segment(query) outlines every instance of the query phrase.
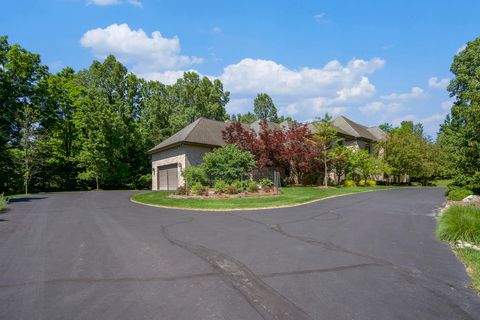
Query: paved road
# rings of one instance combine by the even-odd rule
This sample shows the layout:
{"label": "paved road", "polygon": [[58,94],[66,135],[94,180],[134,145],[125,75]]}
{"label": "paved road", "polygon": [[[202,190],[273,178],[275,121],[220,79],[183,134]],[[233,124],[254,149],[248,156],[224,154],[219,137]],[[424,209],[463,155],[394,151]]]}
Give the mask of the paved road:
{"label": "paved road", "polygon": [[465,287],[469,280],[463,268],[445,244],[434,239],[435,212],[445,200],[441,188],[380,191],[336,198],[298,207],[271,210],[228,213],[211,213],[163,209],[143,206],[128,201],[133,192],[89,192],[48,194],[15,201],[7,212],[0,215],[0,319],[222,319],[456,319],[480,319],[480,298]]}

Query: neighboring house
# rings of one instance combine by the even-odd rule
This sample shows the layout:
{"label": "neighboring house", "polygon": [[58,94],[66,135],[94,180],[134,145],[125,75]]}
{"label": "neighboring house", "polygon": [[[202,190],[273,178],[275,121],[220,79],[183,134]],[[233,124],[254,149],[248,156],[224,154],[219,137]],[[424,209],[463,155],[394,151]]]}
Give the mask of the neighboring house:
{"label": "neighboring house", "polygon": [[[152,163],[152,190],[175,190],[184,183],[181,173],[184,168],[201,164],[203,161],[203,155],[212,150],[226,144],[222,137],[222,132],[229,124],[229,122],[216,121],[204,118],[201,117],[147,152],[151,155]],[[339,116],[332,122],[336,127],[344,145],[350,146],[364,150],[370,150],[372,144],[384,138],[386,133],[377,127],[366,127],[354,122],[344,116]],[[271,122],[267,122],[270,128],[280,128],[286,131],[292,124],[286,121],[279,124]],[[258,133],[261,129],[260,120],[246,126]],[[314,129],[309,123],[309,130]]]}

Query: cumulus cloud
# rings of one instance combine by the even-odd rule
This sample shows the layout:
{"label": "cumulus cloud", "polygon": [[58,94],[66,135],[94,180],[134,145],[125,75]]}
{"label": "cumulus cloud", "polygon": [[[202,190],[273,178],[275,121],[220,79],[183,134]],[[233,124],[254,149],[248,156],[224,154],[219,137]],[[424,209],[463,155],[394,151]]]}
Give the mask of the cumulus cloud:
{"label": "cumulus cloud", "polygon": [[394,113],[400,110],[402,106],[398,103],[392,103],[386,104],[382,102],[378,101],[376,101],[367,104],[359,108],[360,111],[365,114],[383,113],[387,112],[388,113]]}
{"label": "cumulus cloud", "polygon": [[383,96],[381,96],[381,99],[387,100],[402,101],[406,101],[418,98],[423,96],[424,95],[424,91],[422,88],[418,87],[414,87],[407,93],[393,93],[389,95]]}
{"label": "cumulus cloud", "polygon": [[155,72],[169,71],[190,65],[203,62],[200,58],[181,55],[180,41],[177,37],[169,38],[163,37],[159,31],[154,31],[149,37],[142,29],[134,30],[130,29],[127,24],[113,24],[105,28],[98,28],[87,31],[82,37],[80,41],[81,45],[92,50],[97,57],[103,58],[110,54],[114,55],[121,61],[131,66],[133,72],[140,74]]}
{"label": "cumulus cloud", "polygon": [[120,0],[90,0],[86,3],[93,5],[102,6],[107,6],[116,5],[124,3],[128,3],[135,6],[140,7],[142,7],[142,5],[141,1],[137,0],[128,0],[124,1]]}
{"label": "cumulus cloud", "polygon": [[449,85],[450,79],[448,78],[439,79],[438,77],[431,77],[428,81],[428,86],[432,88],[443,89],[444,89]]}
{"label": "cumulus cloud", "polygon": [[449,98],[451,99],[446,100],[441,103],[441,106],[444,111],[449,111],[451,108],[454,102],[454,99],[453,98]]}

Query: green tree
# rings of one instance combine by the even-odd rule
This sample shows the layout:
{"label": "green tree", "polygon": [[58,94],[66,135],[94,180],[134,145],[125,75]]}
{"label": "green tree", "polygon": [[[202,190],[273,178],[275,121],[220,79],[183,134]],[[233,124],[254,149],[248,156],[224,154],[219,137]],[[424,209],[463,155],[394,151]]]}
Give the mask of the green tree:
{"label": "green tree", "polygon": [[312,133],[313,136],[311,140],[313,143],[317,145],[319,152],[318,160],[320,160],[323,165],[324,169],[324,178],[323,183],[326,188],[328,185],[329,169],[330,163],[334,158],[336,154],[332,151],[338,144],[337,130],[333,123],[332,118],[327,114],[321,119],[313,122],[314,129]]}
{"label": "green tree", "polygon": [[249,171],[256,166],[254,157],[250,152],[241,150],[234,144],[230,144],[223,147],[216,149],[213,151],[205,154],[203,158],[205,171],[212,180],[223,180],[229,183],[233,182],[235,180],[242,180],[248,177]]}
{"label": "green tree", "polygon": [[247,124],[250,124],[258,120],[257,116],[254,114],[250,112],[248,112],[244,114],[238,114],[236,118],[239,122]]}
{"label": "green tree", "polygon": [[[15,176],[14,149],[19,148],[26,134],[24,121],[31,118],[31,115],[35,114],[35,118],[41,118],[44,112],[45,100],[45,93],[44,79],[48,73],[48,68],[41,63],[40,55],[31,53],[17,44],[10,45],[6,36],[0,38],[0,192],[7,189],[16,188],[17,183],[11,178]],[[41,131],[41,122],[35,123],[35,131]],[[28,143],[33,145],[36,141],[32,141]],[[30,174],[27,180],[30,181]],[[21,180],[25,180],[24,176]]]}
{"label": "green tree", "polygon": [[480,70],[480,37],[467,44],[466,48],[456,55],[450,69],[454,76],[448,88],[451,97],[454,97],[455,101],[450,112],[440,130],[438,140],[440,144],[446,151],[454,168],[455,183],[459,185],[465,185],[472,189],[480,190]]}
{"label": "green tree", "polygon": [[259,93],[254,100],[254,112],[258,120],[265,120],[275,122],[278,120],[277,109],[274,104],[272,98],[268,94],[264,93]]}

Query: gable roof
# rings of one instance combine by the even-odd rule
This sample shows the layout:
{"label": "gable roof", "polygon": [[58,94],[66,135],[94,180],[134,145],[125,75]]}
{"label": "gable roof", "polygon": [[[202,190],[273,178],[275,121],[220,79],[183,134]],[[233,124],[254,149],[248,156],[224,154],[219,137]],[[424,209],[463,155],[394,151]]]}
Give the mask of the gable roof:
{"label": "gable roof", "polygon": [[340,117],[335,118],[333,122],[334,126],[338,128],[339,133],[345,134],[357,138],[361,138],[373,141],[381,140],[381,134],[378,130],[384,132],[380,129],[375,127],[371,128],[366,127],[351,120],[343,116],[338,116]]}
{"label": "gable roof", "polygon": [[226,144],[222,137],[222,130],[226,129],[227,123],[225,122],[212,120],[204,118],[199,118],[153,148],[148,151],[149,154],[154,153],[164,149],[172,147],[172,146],[184,143],[189,144],[197,144],[215,146],[221,146]]}
{"label": "gable roof", "polygon": [[[148,151],[149,155],[177,145],[184,144],[203,145],[215,147],[222,146],[226,144],[222,136],[222,131],[232,122],[228,121],[225,122],[208,119],[201,117],[176,133],[153,148]],[[367,127],[359,124],[343,116],[339,116],[333,120],[333,125],[336,127],[339,134],[356,138],[361,138],[370,141],[378,141],[383,139],[386,135],[384,131],[377,127]],[[294,123],[286,121],[280,124],[267,121],[268,129],[276,129],[288,130]],[[260,119],[249,125],[243,123],[244,129],[250,129],[258,134],[261,128],[260,123]],[[306,125],[311,131],[315,130],[314,125],[310,123]]]}

